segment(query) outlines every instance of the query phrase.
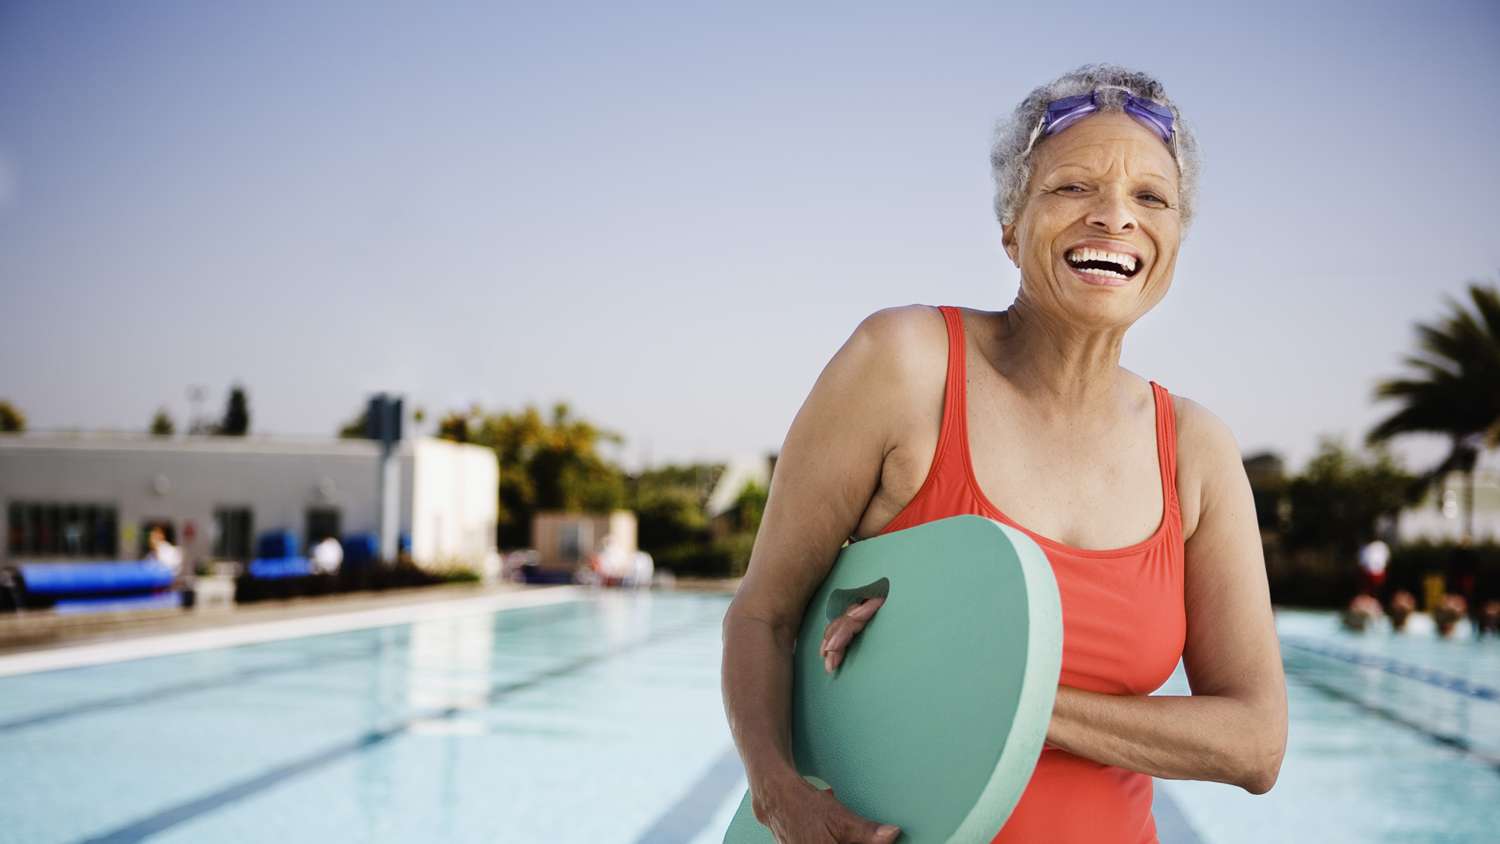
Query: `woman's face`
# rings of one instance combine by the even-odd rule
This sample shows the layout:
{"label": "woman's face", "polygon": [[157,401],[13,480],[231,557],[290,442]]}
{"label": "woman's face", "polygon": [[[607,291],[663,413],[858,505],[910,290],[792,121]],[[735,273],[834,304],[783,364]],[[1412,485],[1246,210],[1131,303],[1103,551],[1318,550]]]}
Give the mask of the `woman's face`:
{"label": "woman's face", "polygon": [[[1120,111],[1093,114],[1042,142],[1032,153],[1032,171],[1024,204],[1014,223],[1003,226],[1003,246],[1022,274],[1020,298],[1034,307],[1081,324],[1100,327],[1131,324],[1161,300],[1170,285],[1181,235],[1178,170],[1170,151],[1158,135]],[[1106,268],[1126,270],[1123,276]]]}

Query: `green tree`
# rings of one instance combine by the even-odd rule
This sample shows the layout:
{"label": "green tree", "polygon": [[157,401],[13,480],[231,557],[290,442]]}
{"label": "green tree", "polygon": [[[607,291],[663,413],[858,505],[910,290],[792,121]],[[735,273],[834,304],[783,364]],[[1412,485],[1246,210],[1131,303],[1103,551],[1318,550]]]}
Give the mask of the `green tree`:
{"label": "green tree", "polygon": [[247,393],[241,385],[235,385],[231,390],[222,422],[218,427],[217,434],[233,436],[244,436],[249,433],[250,421]]}
{"label": "green tree", "polygon": [[686,546],[702,546],[708,541],[707,534],[708,523],[700,499],[690,487],[673,485],[653,485],[637,495],[633,509],[637,515],[637,543],[641,549],[657,555]]}
{"label": "green tree", "polygon": [[367,435],[367,411],[362,409],[357,415],[341,425],[338,430],[338,437],[342,439],[364,439]]}
{"label": "green tree", "polygon": [[1416,324],[1419,352],[1403,360],[1414,372],[1408,376],[1381,381],[1375,389],[1375,398],[1398,401],[1401,406],[1366,435],[1366,441],[1374,445],[1408,433],[1437,433],[1449,438],[1449,452],[1438,464],[1419,476],[1423,487],[1439,483],[1451,472],[1458,471],[1466,477],[1464,536],[1473,537],[1474,470],[1481,447],[1500,447],[1500,289],[1472,284],[1467,288],[1473,311],[1451,298],[1444,298],[1451,311],[1434,324]]}
{"label": "green tree", "polygon": [[624,441],[620,435],[573,416],[568,404],[560,401],[552,406],[550,419],[530,404],[518,413],[485,413],[476,407],[466,412],[450,412],[439,421],[439,437],[494,448],[500,467],[498,533],[502,548],[531,544],[531,517],[539,510],[602,512],[622,507],[626,502],[624,476],[620,469],[598,453],[600,445]]}
{"label": "green tree", "polygon": [[26,427],[26,419],[22,411],[7,400],[0,399],[0,432],[23,432]]}
{"label": "green tree", "polygon": [[1321,437],[1318,451],[1301,473],[1287,484],[1286,493],[1290,506],[1284,541],[1289,549],[1324,549],[1340,559],[1354,559],[1360,546],[1374,536],[1378,518],[1384,515],[1393,515],[1419,499],[1421,488],[1414,477],[1403,469],[1385,448],[1377,446],[1369,457],[1352,452],[1336,437]]}
{"label": "green tree", "polygon": [[470,442],[476,420],[482,416],[482,412],[477,407],[473,407],[465,412],[452,411],[446,414],[439,420],[438,437],[461,443]]}
{"label": "green tree", "polygon": [[155,436],[172,436],[175,432],[175,424],[168,412],[164,407],[157,410],[150,424],[149,433]]}
{"label": "green tree", "polygon": [[740,532],[748,533],[753,537],[757,532],[768,500],[768,488],[751,480],[740,492],[730,512],[735,529]]}

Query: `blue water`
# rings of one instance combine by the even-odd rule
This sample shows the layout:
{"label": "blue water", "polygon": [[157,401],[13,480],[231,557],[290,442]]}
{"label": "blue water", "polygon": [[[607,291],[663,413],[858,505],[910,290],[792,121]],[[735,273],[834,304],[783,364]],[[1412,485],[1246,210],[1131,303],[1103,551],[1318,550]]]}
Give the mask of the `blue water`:
{"label": "blue water", "polygon": [[[745,783],[724,724],[718,681],[723,596],[656,594],[596,594],[575,602],[0,679],[0,841],[332,841],[717,842]],[[1258,841],[1490,841],[1500,826],[1500,704],[1486,693],[1500,683],[1500,641],[1441,641],[1426,635],[1341,634],[1330,614],[1279,612],[1292,718],[1288,752],[1277,787],[1264,797],[1214,783],[1159,781],[1157,813],[1164,843]],[[1161,693],[1187,692],[1180,670]]]}

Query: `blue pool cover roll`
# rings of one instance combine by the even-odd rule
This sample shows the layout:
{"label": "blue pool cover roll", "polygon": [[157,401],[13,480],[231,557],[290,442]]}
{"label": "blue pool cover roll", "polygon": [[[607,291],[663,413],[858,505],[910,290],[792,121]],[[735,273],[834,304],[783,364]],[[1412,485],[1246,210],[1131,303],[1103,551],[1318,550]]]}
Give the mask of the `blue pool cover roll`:
{"label": "blue pool cover roll", "polygon": [[248,567],[251,577],[263,580],[285,579],[309,576],[315,573],[307,557],[281,557],[279,558],[259,558],[251,561]]}
{"label": "blue pool cover roll", "polygon": [[276,530],[263,533],[258,537],[256,548],[256,558],[276,559],[294,557],[299,550],[296,534],[289,530]]}
{"label": "blue pool cover roll", "polygon": [[23,564],[18,567],[27,593],[33,595],[60,595],[141,592],[167,588],[173,583],[173,574],[166,565],[155,561],[119,561],[92,563],[43,563]]}
{"label": "blue pool cover roll", "polygon": [[359,566],[377,561],[379,555],[378,538],[372,533],[358,533],[345,536],[342,543],[344,555],[342,563],[346,566]]}
{"label": "blue pool cover roll", "polygon": [[183,592],[173,591],[138,595],[58,600],[53,607],[54,613],[65,615],[127,610],[162,609],[175,609],[183,606]]}

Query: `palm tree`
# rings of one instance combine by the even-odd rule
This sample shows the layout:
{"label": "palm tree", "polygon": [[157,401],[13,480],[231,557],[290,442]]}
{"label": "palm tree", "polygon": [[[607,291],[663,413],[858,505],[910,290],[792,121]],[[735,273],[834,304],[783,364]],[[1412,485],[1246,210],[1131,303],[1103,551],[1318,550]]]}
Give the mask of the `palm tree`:
{"label": "palm tree", "polygon": [[1450,438],[1450,450],[1443,460],[1419,477],[1424,488],[1440,482],[1451,471],[1466,475],[1464,536],[1473,539],[1474,470],[1481,447],[1500,446],[1500,289],[1472,283],[1467,290],[1474,308],[1472,312],[1449,297],[1444,298],[1451,311],[1434,325],[1417,324],[1419,353],[1406,357],[1403,363],[1417,371],[1408,377],[1384,380],[1375,387],[1375,399],[1394,399],[1403,405],[1366,435],[1366,442],[1372,445],[1409,432],[1438,433]]}

